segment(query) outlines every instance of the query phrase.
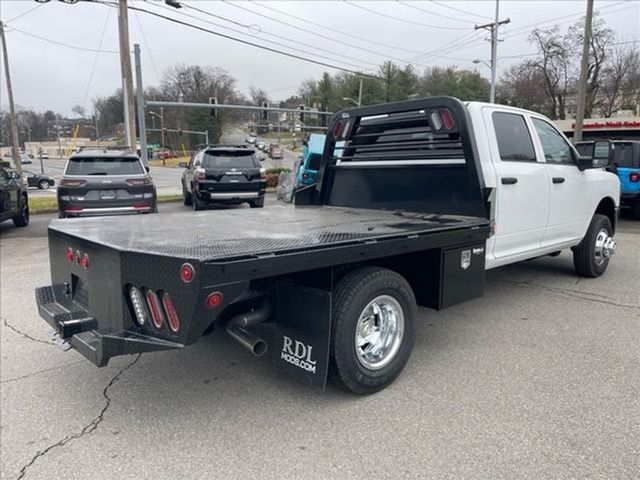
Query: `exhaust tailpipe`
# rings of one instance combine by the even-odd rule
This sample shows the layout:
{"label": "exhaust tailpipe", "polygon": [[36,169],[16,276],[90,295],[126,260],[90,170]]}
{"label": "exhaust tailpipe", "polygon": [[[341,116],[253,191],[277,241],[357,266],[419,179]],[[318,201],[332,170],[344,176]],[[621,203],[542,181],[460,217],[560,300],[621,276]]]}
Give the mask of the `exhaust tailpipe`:
{"label": "exhaust tailpipe", "polygon": [[250,331],[249,327],[267,320],[271,314],[272,310],[272,306],[268,299],[264,299],[259,307],[249,312],[235,316],[228,323],[226,329],[228,334],[256,356],[262,356],[267,352],[268,348],[267,342],[254,333]]}

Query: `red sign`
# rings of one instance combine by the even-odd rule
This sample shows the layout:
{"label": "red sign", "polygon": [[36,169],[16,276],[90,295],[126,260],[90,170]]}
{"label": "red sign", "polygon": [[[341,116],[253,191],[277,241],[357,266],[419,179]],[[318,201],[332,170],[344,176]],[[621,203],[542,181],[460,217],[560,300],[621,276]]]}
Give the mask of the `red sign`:
{"label": "red sign", "polygon": [[[640,128],[640,120],[631,120],[619,121],[611,120],[609,121],[599,122],[587,123],[583,125],[583,129],[597,129],[620,128]],[[575,123],[572,123],[572,128],[575,128]]]}

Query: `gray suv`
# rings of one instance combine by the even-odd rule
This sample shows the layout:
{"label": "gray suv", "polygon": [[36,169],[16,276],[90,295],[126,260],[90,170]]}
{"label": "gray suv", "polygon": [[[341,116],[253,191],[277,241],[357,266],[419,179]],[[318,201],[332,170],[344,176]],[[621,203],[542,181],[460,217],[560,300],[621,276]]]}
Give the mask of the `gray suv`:
{"label": "gray suv", "polygon": [[128,150],[118,149],[86,149],[72,155],[68,161],[57,191],[59,218],[69,217],[142,213],[157,213],[157,200],[156,189],[151,177],[137,155]]}

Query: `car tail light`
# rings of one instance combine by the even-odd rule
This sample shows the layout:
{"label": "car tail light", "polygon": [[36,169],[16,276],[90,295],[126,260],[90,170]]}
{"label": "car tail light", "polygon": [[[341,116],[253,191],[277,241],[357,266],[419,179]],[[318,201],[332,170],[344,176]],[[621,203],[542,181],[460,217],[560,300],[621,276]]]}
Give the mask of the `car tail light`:
{"label": "car tail light", "polygon": [[631,182],[640,182],[640,172],[631,172],[629,178]]}
{"label": "car tail light", "polygon": [[434,110],[430,113],[430,117],[431,125],[432,129],[438,131],[442,129],[443,124],[440,116],[438,112]]}
{"label": "car tail light", "polygon": [[162,300],[167,317],[169,327],[172,332],[177,333],[180,327],[180,322],[171,297],[168,293],[163,293]]}
{"label": "car tail light", "polygon": [[133,307],[136,320],[138,324],[143,325],[147,322],[148,317],[147,310],[145,306],[144,299],[142,294],[140,290],[135,287],[131,287],[129,294],[130,299]]}
{"label": "car tail light", "polygon": [[180,276],[183,282],[186,283],[190,283],[193,279],[195,276],[195,271],[192,265],[188,263],[186,263],[181,266],[180,271]]}
{"label": "car tail light", "polygon": [[344,127],[344,125],[342,121],[340,121],[335,125],[333,134],[336,139],[341,137]]}
{"label": "car tail light", "polygon": [[86,180],[78,179],[67,179],[63,178],[60,182],[60,186],[78,187],[83,186],[88,182]]}
{"label": "car tail light", "polygon": [[71,263],[73,262],[74,258],[74,252],[72,248],[73,247],[68,247],[66,251],[65,256],[68,262]]}
{"label": "car tail light", "polygon": [[73,205],[65,207],[65,211],[82,211],[83,209],[82,207],[78,206],[76,206]]}
{"label": "car tail light", "polygon": [[260,176],[261,180],[265,180],[267,179],[266,170],[265,168],[260,168]]}
{"label": "car tail light", "polygon": [[147,177],[142,177],[144,178],[130,178],[125,180],[126,183],[131,186],[138,186],[149,185],[153,182],[151,182],[151,178]]}
{"label": "car tail light", "polygon": [[309,178],[308,173],[304,172],[302,176],[303,179],[306,180]]}
{"label": "car tail light", "polygon": [[206,300],[206,304],[207,308],[212,309],[214,309],[218,307],[222,304],[223,298],[223,297],[222,293],[218,292],[213,292],[207,296]]}
{"label": "car tail light", "polygon": [[164,315],[160,305],[158,297],[156,293],[152,290],[147,290],[146,295],[147,303],[151,312],[153,323],[156,328],[160,328],[164,322]]}
{"label": "car tail light", "polygon": [[204,168],[198,167],[195,171],[196,177],[199,179],[205,179],[206,177],[206,172]]}
{"label": "car tail light", "polygon": [[85,253],[82,257],[80,261],[80,264],[84,270],[88,269],[89,263],[89,259],[88,254]]}
{"label": "car tail light", "polygon": [[143,203],[137,203],[133,205],[134,210],[135,209],[147,209],[151,208],[150,205]]}
{"label": "car tail light", "polygon": [[440,110],[440,117],[444,125],[444,126],[447,130],[451,130],[454,126],[454,122],[453,117],[449,109],[444,108]]}

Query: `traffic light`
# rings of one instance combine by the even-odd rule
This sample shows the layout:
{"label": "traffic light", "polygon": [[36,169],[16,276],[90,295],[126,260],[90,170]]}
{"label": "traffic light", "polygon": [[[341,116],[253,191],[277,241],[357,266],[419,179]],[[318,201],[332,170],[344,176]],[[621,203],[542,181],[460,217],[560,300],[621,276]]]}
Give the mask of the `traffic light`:
{"label": "traffic light", "polygon": [[[217,109],[215,108],[211,108],[210,111],[210,117],[211,119],[215,119],[217,116]],[[217,98],[218,97],[209,97],[209,103],[212,104],[216,104],[218,103]]]}
{"label": "traffic light", "polygon": [[304,121],[304,110],[305,108],[303,104],[299,104],[298,109],[299,107],[299,120],[302,124]]}
{"label": "traffic light", "polygon": [[261,117],[263,120],[267,120],[268,118],[268,112],[267,107],[268,109],[268,104],[267,102],[263,102],[262,105],[263,109],[261,113]]}

